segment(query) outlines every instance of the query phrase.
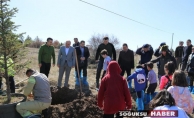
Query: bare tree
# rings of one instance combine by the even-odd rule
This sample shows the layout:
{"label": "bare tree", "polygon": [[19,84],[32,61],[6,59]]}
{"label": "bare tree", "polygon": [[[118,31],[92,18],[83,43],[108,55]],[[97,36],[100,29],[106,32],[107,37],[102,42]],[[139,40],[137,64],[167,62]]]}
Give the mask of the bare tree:
{"label": "bare tree", "polygon": [[60,42],[57,40],[56,39],[53,43],[54,48],[59,48],[60,46]]}
{"label": "bare tree", "polygon": [[120,50],[120,42],[118,38],[112,35],[110,36],[107,34],[96,34],[92,35],[93,36],[89,39],[88,43],[89,41],[89,44],[90,56],[91,54],[90,58],[92,61],[95,57],[95,55],[98,47],[102,42],[103,44],[103,38],[107,36],[108,38],[109,36],[109,42],[113,44],[115,48],[115,50]]}
{"label": "bare tree", "polygon": [[31,41],[33,42],[29,45],[29,47],[36,48],[40,48],[40,47],[43,43],[41,39],[37,36],[34,40],[35,41]]}

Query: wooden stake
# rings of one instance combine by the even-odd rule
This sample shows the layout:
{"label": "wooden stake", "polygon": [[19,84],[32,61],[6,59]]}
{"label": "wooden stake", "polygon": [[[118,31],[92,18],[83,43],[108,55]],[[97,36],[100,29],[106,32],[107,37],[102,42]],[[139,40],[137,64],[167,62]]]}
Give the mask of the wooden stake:
{"label": "wooden stake", "polygon": [[[76,63],[76,67],[74,67],[78,69],[77,70],[76,76],[77,76],[78,73],[78,77],[80,85],[80,98],[81,100],[82,89],[81,82],[79,69],[78,65],[77,54],[76,49],[75,47],[75,51]],[[76,77],[75,77],[75,78],[76,78]]]}

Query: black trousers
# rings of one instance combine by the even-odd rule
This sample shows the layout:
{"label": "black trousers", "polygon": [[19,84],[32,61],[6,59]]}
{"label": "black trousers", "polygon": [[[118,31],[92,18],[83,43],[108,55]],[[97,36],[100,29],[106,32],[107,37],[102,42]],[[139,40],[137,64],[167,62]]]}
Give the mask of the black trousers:
{"label": "black trousers", "polygon": [[121,66],[122,71],[120,75],[123,76],[124,76],[125,72],[127,73],[127,77],[131,75],[131,68],[127,67]]}
{"label": "black trousers", "polygon": [[194,75],[190,73],[188,73],[188,75],[190,79],[190,85],[188,86],[193,86],[194,79]]}
{"label": "black trousers", "polygon": [[185,71],[187,64],[188,63],[182,63],[181,66],[181,70],[184,71]]}
{"label": "black trousers", "polygon": [[96,81],[99,82],[99,80],[102,68],[103,68],[103,61],[105,60],[100,60],[98,63],[98,65],[96,75]]}
{"label": "black trousers", "polygon": [[141,98],[142,96],[141,95],[142,91],[137,91],[136,94],[137,98]]}
{"label": "black trousers", "polygon": [[11,93],[15,93],[15,83],[14,78],[15,77],[11,76],[9,78],[10,85]]}
{"label": "black trousers", "polygon": [[147,94],[151,94],[149,93],[154,94],[155,90],[157,86],[157,83],[151,83],[153,84],[149,84],[149,86],[147,90]]}
{"label": "black trousers", "polygon": [[[103,118],[114,118],[114,116],[115,114],[105,114],[104,113]],[[119,111],[117,114],[116,112],[116,118],[124,118],[121,116],[119,116]]]}
{"label": "black trousers", "polygon": [[103,74],[101,78],[101,81],[106,74],[106,71],[104,69]]}
{"label": "black trousers", "polygon": [[51,65],[51,63],[49,63],[41,62],[42,66],[40,68],[40,73],[43,73],[44,74],[48,77],[50,71]]}
{"label": "black trousers", "polygon": [[[82,69],[83,71],[83,77],[87,77],[87,65],[79,67],[79,75],[81,78],[81,74],[80,76]],[[78,75],[77,68],[76,66],[75,70],[77,73],[76,72],[76,76],[78,79]]]}

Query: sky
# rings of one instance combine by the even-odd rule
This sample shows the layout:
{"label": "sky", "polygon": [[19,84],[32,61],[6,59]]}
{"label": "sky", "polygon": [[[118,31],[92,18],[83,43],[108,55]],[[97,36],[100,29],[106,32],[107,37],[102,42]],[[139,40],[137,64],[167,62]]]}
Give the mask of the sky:
{"label": "sky", "polygon": [[62,42],[70,39],[73,43],[73,38],[76,37],[80,40],[85,40],[87,44],[92,35],[97,34],[105,34],[112,35],[118,38],[122,47],[122,43],[127,43],[129,48],[135,51],[139,47],[147,43],[152,45],[155,50],[161,42],[166,42],[171,49],[172,39],[172,33],[174,33],[173,39],[173,50],[178,46],[179,41],[184,41],[186,46],[186,40],[189,39],[194,40],[194,6],[194,0],[83,0],[85,1],[98,6],[114,12],[147,25],[158,28],[156,29],[152,28],[124,18],[108,12],[87,4],[78,0],[11,0],[10,4],[10,8],[17,7],[19,11],[16,16],[13,20],[17,25],[21,25],[17,31],[19,33],[26,32],[25,37],[28,35],[32,37],[33,39],[37,36],[46,42],[47,37],[51,37],[55,40]]}

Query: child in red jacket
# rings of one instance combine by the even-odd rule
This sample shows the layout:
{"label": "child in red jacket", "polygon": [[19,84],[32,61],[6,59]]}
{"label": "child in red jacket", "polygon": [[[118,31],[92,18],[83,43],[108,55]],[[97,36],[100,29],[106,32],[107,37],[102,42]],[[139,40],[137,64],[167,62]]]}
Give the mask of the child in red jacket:
{"label": "child in red jacket", "polygon": [[131,97],[127,84],[126,79],[125,79],[120,75],[121,71],[121,70],[117,62],[115,61],[111,61],[109,64],[107,71],[107,75],[102,79],[100,87],[98,94],[98,106],[104,110],[104,114],[103,118],[114,118],[114,114],[116,114],[118,117],[119,113],[117,113],[121,110],[131,109],[132,106]]}

